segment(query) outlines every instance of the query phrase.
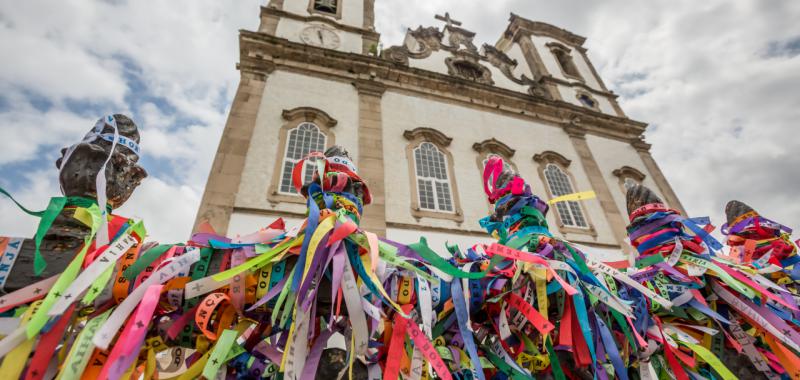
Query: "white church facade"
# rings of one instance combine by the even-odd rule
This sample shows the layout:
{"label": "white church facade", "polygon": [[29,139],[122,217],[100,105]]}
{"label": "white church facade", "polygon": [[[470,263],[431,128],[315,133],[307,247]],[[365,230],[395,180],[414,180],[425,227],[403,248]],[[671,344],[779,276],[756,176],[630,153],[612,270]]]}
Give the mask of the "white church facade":
{"label": "white church facade", "polygon": [[445,240],[463,247],[489,239],[477,222],[491,211],[481,184],[482,164],[491,155],[500,155],[530,183],[535,193],[545,200],[574,192],[594,190],[596,199],[554,204],[547,218],[552,232],[613,260],[614,252],[630,252],[626,237],[625,187],[638,182],[650,187],[672,207],[681,210],[681,204],[650,154],[650,146],[641,139],[647,125],[627,117],[590,62],[583,46],[585,38],[551,25],[511,15],[508,27],[495,45],[474,46],[474,34],[447,15],[435,17],[445,25],[409,30],[403,44],[378,51],[379,34],[374,29],[374,0],[272,0],[262,8],[259,31],[240,31],[239,87],[232,104],[196,220],[207,220],[220,232],[233,236],[251,232],[282,216],[289,226],[301,223],[307,206],[290,184],[291,167],[306,154],[338,143],[348,150],[372,194],[373,203],[365,207],[362,227],[406,244],[426,235],[432,248],[442,251]]}

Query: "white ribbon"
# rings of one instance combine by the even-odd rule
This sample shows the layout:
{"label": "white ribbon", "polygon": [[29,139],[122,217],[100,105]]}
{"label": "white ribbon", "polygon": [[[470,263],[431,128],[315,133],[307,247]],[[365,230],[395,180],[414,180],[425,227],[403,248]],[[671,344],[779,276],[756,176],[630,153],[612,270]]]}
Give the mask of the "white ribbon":
{"label": "white ribbon", "polygon": [[149,286],[158,284],[162,284],[187,268],[200,259],[200,250],[194,247],[190,247],[184,255],[175,258],[170,262],[159,269],[151,276],[144,281],[128,296],[124,300],[114,311],[93,339],[95,346],[104,350],[108,349],[110,343],[134,308],[139,304]]}
{"label": "white ribbon", "polygon": [[0,252],[1,257],[0,260],[0,291],[2,291],[16,260],[17,260],[19,251],[23,243],[24,239],[20,238],[8,238],[8,241],[5,252]]}
{"label": "white ribbon", "polygon": [[123,236],[110,246],[79,275],[70,285],[61,297],[58,298],[48,313],[48,315],[53,316],[63,314],[70,305],[75,302],[79,295],[88,289],[92,284],[96,280],[111,266],[115,264],[118,258],[136,243],[136,239],[126,232]]}
{"label": "white ribbon", "polygon": [[357,284],[349,260],[344,260],[344,270],[342,276],[342,285],[343,295],[350,319],[352,329],[353,339],[355,339],[355,354],[360,356],[367,354],[368,344],[368,330],[366,318],[364,314],[361,302],[362,298],[359,293]]}

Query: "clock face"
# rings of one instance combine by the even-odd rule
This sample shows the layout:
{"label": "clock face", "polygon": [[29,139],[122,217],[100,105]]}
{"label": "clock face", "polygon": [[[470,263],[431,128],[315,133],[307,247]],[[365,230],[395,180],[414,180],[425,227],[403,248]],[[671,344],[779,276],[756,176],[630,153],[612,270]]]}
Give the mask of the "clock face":
{"label": "clock face", "polygon": [[301,30],[300,37],[303,42],[310,45],[334,49],[338,48],[340,44],[340,39],[337,33],[333,30],[323,26],[317,25],[313,25]]}

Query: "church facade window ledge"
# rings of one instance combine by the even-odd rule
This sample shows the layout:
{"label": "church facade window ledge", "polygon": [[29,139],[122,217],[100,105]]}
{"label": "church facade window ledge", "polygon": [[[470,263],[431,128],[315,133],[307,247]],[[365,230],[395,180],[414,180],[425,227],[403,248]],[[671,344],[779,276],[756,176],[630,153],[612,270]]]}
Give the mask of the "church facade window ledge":
{"label": "church facade window ledge", "polygon": [[427,218],[451,220],[461,224],[464,220],[455,178],[454,161],[453,156],[447,148],[453,139],[432,128],[421,127],[413,130],[407,130],[402,134],[409,142],[406,147],[406,156],[408,164],[408,174],[411,197],[410,202],[410,213],[416,219]]}
{"label": "church facade window ledge", "polygon": [[[538,164],[538,173],[541,181],[544,185],[548,200],[556,197],[576,192],[575,187],[576,182],[573,174],[569,169],[571,161],[562,155],[552,151],[545,151],[533,156],[533,160]],[[563,235],[572,234],[588,235],[596,239],[598,235],[590,216],[582,203],[576,201],[558,202],[551,206],[559,230]]]}
{"label": "church facade window ledge", "polygon": [[[294,188],[291,183],[291,173],[295,163],[303,158],[312,151],[322,151],[335,144],[335,135],[331,129],[336,126],[337,121],[323,111],[312,107],[300,107],[289,110],[283,110],[282,115],[284,123],[279,132],[279,138],[274,167],[266,199],[271,203],[275,204],[283,202],[305,204],[305,199]],[[309,178],[311,171],[307,167],[302,175]],[[313,165],[307,162],[307,166]]]}

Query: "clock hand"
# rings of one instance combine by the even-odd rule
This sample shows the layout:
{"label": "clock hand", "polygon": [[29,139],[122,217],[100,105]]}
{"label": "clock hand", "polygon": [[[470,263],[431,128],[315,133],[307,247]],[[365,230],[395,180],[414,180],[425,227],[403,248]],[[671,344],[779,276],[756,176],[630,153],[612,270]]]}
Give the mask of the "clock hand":
{"label": "clock hand", "polygon": [[318,38],[319,36],[320,43],[324,43],[324,39],[321,31],[319,29],[317,32]]}

